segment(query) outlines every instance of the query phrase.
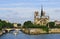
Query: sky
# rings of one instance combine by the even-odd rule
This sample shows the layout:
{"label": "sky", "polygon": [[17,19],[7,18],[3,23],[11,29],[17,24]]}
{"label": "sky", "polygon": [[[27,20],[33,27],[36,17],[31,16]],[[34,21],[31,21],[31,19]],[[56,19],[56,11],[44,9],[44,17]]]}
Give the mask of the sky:
{"label": "sky", "polygon": [[42,4],[43,6],[43,8],[46,14],[46,15],[50,17],[50,20],[59,20],[60,22],[60,0],[0,0],[0,19],[10,21],[8,22],[17,23],[24,23],[26,21],[31,20],[33,23],[34,19],[34,13],[35,11],[39,11],[40,14],[41,6]]}

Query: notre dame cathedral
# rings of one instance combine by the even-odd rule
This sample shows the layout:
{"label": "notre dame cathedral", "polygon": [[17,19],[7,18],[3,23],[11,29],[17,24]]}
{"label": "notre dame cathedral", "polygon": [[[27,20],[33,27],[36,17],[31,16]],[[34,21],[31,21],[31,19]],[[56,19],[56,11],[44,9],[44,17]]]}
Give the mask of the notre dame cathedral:
{"label": "notre dame cathedral", "polygon": [[45,26],[49,21],[49,16],[46,16],[44,10],[43,12],[43,7],[41,7],[41,12],[40,16],[38,11],[35,11],[34,16],[34,24],[40,25],[44,25]]}

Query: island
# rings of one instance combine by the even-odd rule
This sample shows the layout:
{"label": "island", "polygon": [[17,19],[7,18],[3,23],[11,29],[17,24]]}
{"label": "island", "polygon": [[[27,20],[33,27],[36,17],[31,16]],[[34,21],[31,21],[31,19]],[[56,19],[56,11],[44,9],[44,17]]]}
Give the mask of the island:
{"label": "island", "polygon": [[21,23],[10,23],[9,21],[1,20],[0,18],[0,35],[1,35],[8,32],[15,30],[19,30],[24,33],[27,34],[37,35],[38,34],[53,34],[58,33],[56,34],[60,33],[60,21],[54,20],[56,21],[50,21],[50,17],[45,15],[45,11],[44,13],[43,8],[41,5],[41,11],[40,16],[38,11],[36,11],[34,13],[34,21],[33,22],[29,20],[24,22],[22,26]]}

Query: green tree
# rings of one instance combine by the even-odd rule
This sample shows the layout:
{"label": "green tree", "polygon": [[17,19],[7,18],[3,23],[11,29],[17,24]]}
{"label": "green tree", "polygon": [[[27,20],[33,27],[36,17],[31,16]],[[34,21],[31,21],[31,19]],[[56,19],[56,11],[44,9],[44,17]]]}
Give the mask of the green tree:
{"label": "green tree", "polygon": [[2,25],[3,25],[0,21],[0,31],[2,29]]}
{"label": "green tree", "polygon": [[11,23],[7,23],[4,21],[0,22],[2,23],[2,28],[12,28],[13,26],[13,24]]}
{"label": "green tree", "polygon": [[19,23],[16,25],[21,26],[21,24]]}
{"label": "green tree", "polygon": [[0,23],[2,21],[0,18]]}
{"label": "green tree", "polygon": [[48,23],[50,28],[54,28],[55,24],[55,22],[50,22]]}
{"label": "green tree", "polygon": [[6,27],[9,28],[13,28],[13,24],[11,23],[6,23]]}
{"label": "green tree", "polygon": [[0,30],[3,28],[13,28],[13,24],[11,23],[6,23],[6,21],[2,21],[0,18]]}
{"label": "green tree", "polygon": [[6,22],[5,21],[1,21],[2,25],[3,23],[2,28],[4,28],[6,27]]}
{"label": "green tree", "polygon": [[31,28],[33,25],[34,24],[30,21],[25,21],[27,22],[24,22],[23,26],[27,28]]}

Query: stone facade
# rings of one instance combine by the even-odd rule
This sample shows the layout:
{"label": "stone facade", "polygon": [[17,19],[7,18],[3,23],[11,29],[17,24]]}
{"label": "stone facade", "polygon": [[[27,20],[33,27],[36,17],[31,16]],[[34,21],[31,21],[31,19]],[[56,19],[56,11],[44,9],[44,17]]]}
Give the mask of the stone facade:
{"label": "stone facade", "polygon": [[18,27],[16,22],[15,24],[14,22],[13,26],[16,27]]}
{"label": "stone facade", "polygon": [[55,26],[60,26],[60,21],[55,20],[57,21],[55,21]]}
{"label": "stone facade", "polygon": [[54,29],[49,29],[49,33],[60,33],[60,28],[52,28]]}
{"label": "stone facade", "polygon": [[46,16],[44,11],[43,10],[42,8],[41,10],[41,15],[39,17],[39,12],[37,11],[35,11],[34,18],[34,23],[40,25],[46,25],[49,21],[49,16]]}

